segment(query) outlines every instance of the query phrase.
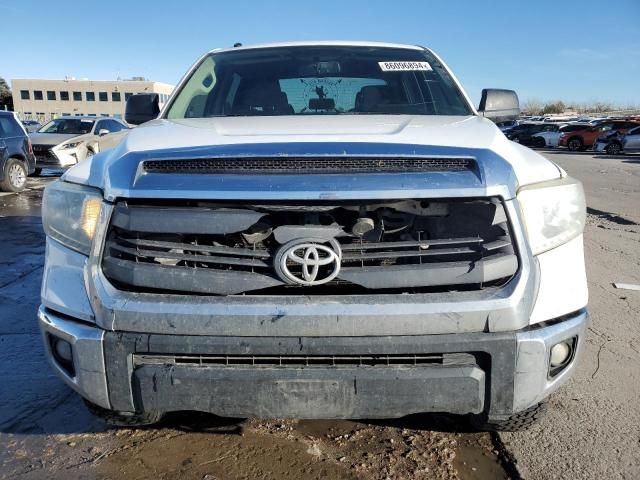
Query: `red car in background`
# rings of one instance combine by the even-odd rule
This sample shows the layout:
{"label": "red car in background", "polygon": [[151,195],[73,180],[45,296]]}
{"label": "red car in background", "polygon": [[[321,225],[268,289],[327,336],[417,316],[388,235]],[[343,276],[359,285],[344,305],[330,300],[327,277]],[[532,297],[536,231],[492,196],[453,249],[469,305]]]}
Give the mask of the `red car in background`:
{"label": "red car in background", "polygon": [[595,125],[585,124],[584,129],[576,130],[564,133],[560,136],[558,146],[565,147],[572,151],[580,151],[592,147],[598,137],[608,131],[615,130],[624,133],[629,129],[640,125],[640,122],[636,120],[603,120]]}

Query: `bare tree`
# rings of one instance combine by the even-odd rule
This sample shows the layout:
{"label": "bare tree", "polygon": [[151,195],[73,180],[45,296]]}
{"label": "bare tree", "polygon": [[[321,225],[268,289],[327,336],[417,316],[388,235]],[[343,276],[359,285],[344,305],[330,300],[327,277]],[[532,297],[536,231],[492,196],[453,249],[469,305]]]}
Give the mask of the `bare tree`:
{"label": "bare tree", "polygon": [[525,113],[532,115],[540,115],[543,109],[543,103],[536,99],[530,99],[522,104],[521,110]]}

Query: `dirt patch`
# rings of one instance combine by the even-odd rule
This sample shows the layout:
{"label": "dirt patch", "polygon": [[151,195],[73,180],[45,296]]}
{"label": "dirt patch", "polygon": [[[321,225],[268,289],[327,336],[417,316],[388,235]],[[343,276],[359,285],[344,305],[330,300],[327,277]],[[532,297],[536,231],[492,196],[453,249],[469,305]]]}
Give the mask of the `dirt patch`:
{"label": "dirt patch", "polygon": [[498,461],[489,434],[424,431],[395,425],[345,421],[309,421],[281,420],[265,422],[253,419],[243,423],[237,431],[230,433],[227,425],[221,434],[211,431],[194,433],[170,429],[161,435],[148,433],[154,437],[137,444],[128,440],[126,447],[97,460],[96,477],[103,479],[129,478],[144,479],[173,478],[190,479],[265,479],[269,478],[290,479],[421,479],[442,478],[453,479],[508,478]]}

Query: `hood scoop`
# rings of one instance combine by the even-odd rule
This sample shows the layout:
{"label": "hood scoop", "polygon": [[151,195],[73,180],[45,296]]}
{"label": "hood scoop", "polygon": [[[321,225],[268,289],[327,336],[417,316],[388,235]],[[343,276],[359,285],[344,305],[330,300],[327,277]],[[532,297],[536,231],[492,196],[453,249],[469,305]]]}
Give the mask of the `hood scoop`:
{"label": "hood scoop", "polygon": [[392,156],[310,156],[281,155],[277,156],[251,156],[203,158],[191,159],[150,160],[143,161],[143,169],[146,173],[169,174],[325,174],[348,173],[396,173],[429,172],[475,171],[477,167],[474,158],[458,157],[424,157],[420,156],[398,157]]}

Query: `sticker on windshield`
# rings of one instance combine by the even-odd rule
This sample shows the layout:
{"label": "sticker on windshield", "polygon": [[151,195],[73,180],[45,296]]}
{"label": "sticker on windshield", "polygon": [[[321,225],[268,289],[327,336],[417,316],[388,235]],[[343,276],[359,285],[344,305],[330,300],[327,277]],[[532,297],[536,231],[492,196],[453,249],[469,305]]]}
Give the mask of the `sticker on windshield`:
{"label": "sticker on windshield", "polygon": [[83,123],[93,123],[93,120],[85,119],[84,119],[79,120]]}
{"label": "sticker on windshield", "polygon": [[378,62],[379,65],[382,71],[431,71],[432,69],[429,63],[427,62],[401,61],[389,61],[387,62]]}

